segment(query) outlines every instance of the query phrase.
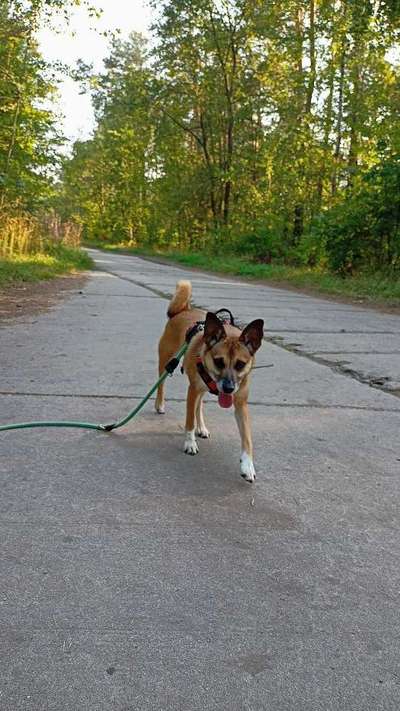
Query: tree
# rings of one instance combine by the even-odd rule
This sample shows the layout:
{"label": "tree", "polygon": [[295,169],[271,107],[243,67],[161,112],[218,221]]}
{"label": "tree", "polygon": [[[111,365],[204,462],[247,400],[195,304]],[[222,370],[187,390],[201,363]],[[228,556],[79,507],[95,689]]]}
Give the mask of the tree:
{"label": "tree", "polygon": [[155,129],[152,120],[151,84],[149,71],[145,68],[146,50],[145,43],[141,35],[133,34],[126,43],[114,38],[110,55],[105,63],[105,73],[90,77],[98,125],[93,140],[75,144],[72,160],[64,162],[63,179],[65,189],[64,204],[70,203],[73,211],[84,223],[88,234],[93,237],[127,240],[133,243],[146,238],[148,217],[148,187],[152,166],[151,146]]}
{"label": "tree", "polygon": [[[399,150],[399,79],[392,59],[399,40],[398,3],[381,0],[240,0],[164,0],[158,5],[151,53],[137,36],[127,44],[113,42],[104,75],[90,78],[98,125],[92,140],[76,146],[71,163],[64,166],[63,189],[84,222],[88,236],[193,249],[237,249],[259,259],[304,259],[308,235],[325,213],[347,216],[356,204],[351,197],[368,188],[363,176],[372,175]],[[315,259],[315,243],[309,257]]]}
{"label": "tree", "polygon": [[56,93],[56,86],[53,75],[53,68],[43,60],[38,48],[36,34],[41,22],[50,22],[54,12],[62,12],[68,17],[69,10],[79,0],[4,0],[0,1],[0,209],[36,210],[49,197],[61,139],[55,128],[55,117],[47,106]]}

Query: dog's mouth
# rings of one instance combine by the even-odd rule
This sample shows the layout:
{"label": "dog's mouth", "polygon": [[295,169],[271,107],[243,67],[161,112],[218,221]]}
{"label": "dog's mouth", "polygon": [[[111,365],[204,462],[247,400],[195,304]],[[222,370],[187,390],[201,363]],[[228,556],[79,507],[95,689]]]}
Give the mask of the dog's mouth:
{"label": "dog's mouth", "polygon": [[218,402],[221,407],[227,409],[231,407],[233,403],[233,395],[222,392],[219,392],[218,397]]}
{"label": "dog's mouth", "polygon": [[[227,383],[227,379],[222,379],[217,382],[218,394],[218,402],[221,407],[225,409],[230,408],[233,404],[233,395],[237,392],[238,388],[238,384],[231,380]],[[225,386],[228,384],[228,387]],[[228,390],[228,392],[225,391]]]}

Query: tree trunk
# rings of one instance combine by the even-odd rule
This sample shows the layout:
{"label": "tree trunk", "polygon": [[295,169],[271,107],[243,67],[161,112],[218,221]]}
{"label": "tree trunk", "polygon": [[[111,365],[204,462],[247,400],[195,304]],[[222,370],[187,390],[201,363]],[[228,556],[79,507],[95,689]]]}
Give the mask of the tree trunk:
{"label": "tree trunk", "polygon": [[[300,153],[304,151],[303,141],[304,122],[307,105],[307,96],[304,91],[304,73],[303,62],[304,40],[304,12],[302,8],[297,8],[295,16],[295,24],[297,40],[296,47],[295,62],[297,70],[298,83],[297,88],[297,101],[295,121],[301,130],[301,139],[300,144],[295,138],[294,146],[296,153]],[[292,236],[293,244],[297,244],[303,232],[304,226],[304,206],[300,200],[294,207]],[[298,172],[297,179],[299,183],[303,182],[305,173],[304,166]]]}
{"label": "tree trunk", "polygon": [[309,80],[307,90],[305,111],[310,114],[311,110],[315,85],[316,75],[316,57],[315,34],[315,0],[309,0],[309,19],[310,23],[309,32],[309,51],[310,67]]}
{"label": "tree trunk", "polygon": [[214,227],[218,228],[219,218],[215,194],[215,190],[214,183],[215,185],[214,171],[211,158],[208,147],[208,138],[206,130],[203,111],[199,110],[199,117],[202,136],[202,144],[205,162],[206,162],[210,183],[210,190],[209,194],[210,198],[210,205],[213,217]]}
{"label": "tree trunk", "polygon": [[293,244],[297,245],[301,236],[302,236],[304,229],[304,206],[300,203],[295,206],[294,212],[293,233]]}
{"label": "tree trunk", "polygon": [[[351,100],[351,111],[349,119],[350,129],[350,144],[348,160],[348,174],[347,187],[351,188],[353,181],[353,175],[358,164],[360,143],[359,124],[359,103],[362,93],[361,65],[357,60],[353,69],[353,88]],[[361,48],[357,42],[354,51],[355,56],[358,56]]]}
{"label": "tree trunk", "polygon": [[318,179],[317,193],[318,209],[320,209],[323,199],[324,185],[326,172],[325,163],[330,153],[330,136],[332,128],[333,95],[334,89],[335,65],[332,47],[330,63],[328,87],[328,96],[326,102],[326,107],[324,127],[323,150],[323,157]]}
{"label": "tree trunk", "polygon": [[[230,114],[227,130],[227,155],[225,161],[224,169],[229,173],[231,169],[233,153],[233,116]],[[224,185],[223,202],[223,219],[224,225],[228,225],[229,219],[230,200],[231,192],[231,179],[229,176]]]}
{"label": "tree trunk", "polygon": [[334,157],[334,168],[331,183],[331,193],[333,197],[336,195],[337,189],[337,176],[341,153],[343,114],[343,106],[344,84],[346,60],[347,42],[345,38],[343,39],[340,63],[339,85],[338,96],[338,109],[336,129],[336,139]]}

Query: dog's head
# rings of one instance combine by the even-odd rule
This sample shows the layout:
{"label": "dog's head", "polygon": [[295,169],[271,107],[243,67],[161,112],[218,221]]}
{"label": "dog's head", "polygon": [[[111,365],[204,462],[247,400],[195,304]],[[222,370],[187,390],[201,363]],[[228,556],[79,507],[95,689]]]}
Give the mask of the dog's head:
{"label": "dog's head", "polygon": [[262,344],[264,322],[260,319],[255,320],[248,324],[239,336],[228,336],[223,324],[215,314],[207,312],[204,330],[204,341],[207,347],[203,356],[204,366],[216,382],[220,393],[232,394],[238,390],[242,381],[249,373],[252,367],[254,355]]}

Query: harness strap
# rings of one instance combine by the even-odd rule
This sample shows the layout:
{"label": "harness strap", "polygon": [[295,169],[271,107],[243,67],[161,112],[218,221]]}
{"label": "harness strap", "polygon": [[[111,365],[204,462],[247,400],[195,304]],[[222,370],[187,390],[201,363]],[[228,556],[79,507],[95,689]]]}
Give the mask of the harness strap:
{"label": "harness strap", "polygon": [[204,331],[204,321],[197,321],[193,326],[189,327],[186,333],[185,339],[186,343],[188,343],[189,344],[193,337],[198,333]]}
{"label": "harness strap", "polygon": [[[200,356],[197,356],[196,364],[198,373],[205,384],[210,394],[218,396],[219,392],[216,383],[207,371],[204,366]],[[196,334],[204,330],[205,321],[199,321],[187,330],[185,339],[188,344]],[[234,319],[230,311],[224,308],[216,312],[223,324],[229,324],[234,325]],[[229,319],[222,317],[228,313]],[[181,372],[183,373],[183,367],[181,367]]]}
{"label": "harness strap", "polygon": [[196,363],[198,373],[207,387],[210,394],[219,395],[217,385],[211,377],[205,368],[203,364],[200,356],[198,356]]}

